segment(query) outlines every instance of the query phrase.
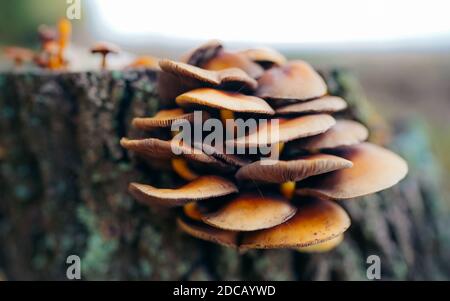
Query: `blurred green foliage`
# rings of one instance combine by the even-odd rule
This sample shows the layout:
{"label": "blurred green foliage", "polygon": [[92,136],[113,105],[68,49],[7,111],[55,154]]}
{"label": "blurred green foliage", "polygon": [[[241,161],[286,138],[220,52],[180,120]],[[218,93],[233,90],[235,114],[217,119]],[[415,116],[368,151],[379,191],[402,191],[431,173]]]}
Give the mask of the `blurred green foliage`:
{"label": "blurred green foliage", "polygon": [[41,24],[55,24],[59,18],[65,15],[65,10],[67,5],[65,0],[0,0],[0,45],[19,45],[28,47],[32,47],[36,45],[38,41],[36,33],[37,27]]}

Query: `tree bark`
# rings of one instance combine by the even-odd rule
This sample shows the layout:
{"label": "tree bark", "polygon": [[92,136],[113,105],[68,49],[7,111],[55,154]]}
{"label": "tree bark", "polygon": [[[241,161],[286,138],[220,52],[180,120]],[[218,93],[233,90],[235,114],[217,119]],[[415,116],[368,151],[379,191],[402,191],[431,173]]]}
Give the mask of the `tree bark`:
{"label": "tree bark", "polygon": [[167,104],[158,100],[156,85],[158,73],[151,71],[104,72],[98,73],[0,73],[0,278],[11,280],[48,279],[66,279],[66,257],[72,254],[82,257],[82,279],[205,280],[297,280],[366,280],[367,257],[372,254],[381,257],[381,279],[450,279],[449,222],[438,183],[439,175],[438,165],[431,153],[424,130],[420,125],[410,122],[399,123],[389,140],[389,129],[366,100],[356,80],[347,71],[324,72],[332,93],[345,97],[350,102],[350,110],[346,113],[368,125],[373,130],[371,139],[386,143],[409,161],[410,175],[398,185],[384,192],[359,199],[340,202],[351,215],[352,225],[341,246],[329,253],[311,255],[289,250],[251,251],[242,255],[232,250],[188,237],[177,229],[173,212],[143,206],[135,202],[126,191],[130,181],[169,185],[173,180],[169,173],[151,170],[121,148],[118,141],[121,137],[143,135],[130,127],[132,117],[152,115]]}

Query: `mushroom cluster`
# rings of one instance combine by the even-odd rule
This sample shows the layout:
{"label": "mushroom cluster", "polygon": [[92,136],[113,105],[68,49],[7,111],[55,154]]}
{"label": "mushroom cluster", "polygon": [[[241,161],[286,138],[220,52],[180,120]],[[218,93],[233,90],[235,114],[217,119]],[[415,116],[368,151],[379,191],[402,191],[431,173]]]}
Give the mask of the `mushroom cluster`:
{"label": "mushroom cluster", "polygon": [[[185,54],[179,62],[165,59],[158,62],[161,69],[159,84],[160,97],[174,100],[172,107],[159,111],[155,116],[134,118],[132,123],[135,128],[154,133],[153,138],[135,139],[122,138],[121,146],[139,155],[155,168],[173,170],[185,184],[175,188],[159,188],[146,184],[130,183],[129,191],[138,201],[151,206],[178,207],[177,224],[185,232],[197,238],[242,250],[268,248],[289,248],[307,252],[322,252],[330,250],[339,244],[350,225],[350,218],[336,200],[351,199],[389,188],[406,176],[408,168],[406,162],[393,152],[368,142],[368,129],[355,120],[335,119],[331,114],[347,109],[346,100],[329,94],[325,81],[307,62],[299,60],[289,61],[281,54],[271,49],[259,48],[236,52],[226,51],[219,41],[211,41]],[[238,120],[261,119],[276,120],[277,135],[268,130],[272,123],[260,124],[226,142],[243,153],[229,152],[226,147],[204,141],[173,143],[173,123],[187,122],[209,133],[202,125],[215,116],[224,123],[236,124]],[[271,152],[263,154],[259,151],[250,154],[244,150],[270,144]],[[202,112],[200,120],[195,118],[197,110]],[[273,159],[272,152],[278,155]]]}

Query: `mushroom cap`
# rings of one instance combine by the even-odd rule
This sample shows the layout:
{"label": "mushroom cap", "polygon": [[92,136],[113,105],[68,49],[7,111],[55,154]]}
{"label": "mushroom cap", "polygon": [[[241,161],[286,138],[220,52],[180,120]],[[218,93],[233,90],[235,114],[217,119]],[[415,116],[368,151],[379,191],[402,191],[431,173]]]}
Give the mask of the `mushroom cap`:
{"label": "mushroom cap", "polygon": [[252,193],[245,193],[239,195],[234,199],[226,203],[217,210],[213,212],[202,214],[202,220],[209,225],[223,229],[237,231],[251,231],[269,228],[276,226],[286,221],[294,215],[297,209],[286,199],[280,196],[264,196]]}
{"label": "mushroom cap", "polygon": [[339,170],[318,177],[308,179],[303,187],[297,190],[297,193],[304,195],[316,195],[328,198],[337,199],[348,199],[374,193],[388,188],[394,185],[404,178],[408,171],[407,163],[398,155],[388,150],[376,145],[369,143],[362,143],[352,146],[348,146],[332,150],[335,154],[353,162],[353,167]]}
{"label": "mushroom cap", "polygon": [[278,108],[275,113],[279,114],[312,113],[320,113],[324,112],[329,113],[337,112],[343,110],[347,108],[347,104],[343,98],[336,96],[331,96],[327,95],[320,98],[305,102],[297,103]]}
{"label": "mushroom cap", "polygon": [[[129,150],[136,152],[145,158],[161,160],[169,160],[181,156],[192,162],[200,163],[214,168],[225,169],[229,169],[231,166],[210,156],[198,149],[185,144],[176,143],[171,141],[162,140],[155,138],[140,139],[134,140],[123,138],[120,141],[121,146]],[[174,150],[181,155],[176,155],[173,150]]]}
{"label": "mushroom cap", "polygon": [[259,63],[270,63],[274,65],[280,66],[285,64],[287,61],[285,57],[282,54],[275,50],[271,48],[262,47],[260,48],[256,48],[248,49],[238,52],[238,53],[243,55],[253,61]]}
{"label": "mushroom cap", "polygon": [[322,243],[305,247],[300,247],[296,249],[298,251],[304,253],[323,253],[328,252],[340,245],[344,238],[344,234],[343,234],[336,236],[336,237]]}
{"label": "mushroom cap", "polygon": [[327,92],[327,85],[320,75],[306,62],[298,60],[289,62],[283,66],[271,68],[264,73],[258,81],[258,88],[255,95],[265,99],[270,99],[275,106],[279,106],[287,103],[308,100],[324,96]]}
{"label": "mushroom cap", "polygon": [[304,247],[325,242],[338,236],[345,232],[350,225],[350,219],[344,209],[334,202],[315,198],[307,198],[299,202],[297,213],[286,222],[272,228],[244,233],[241,248],[245,249],[254,248],[289,248]]}
{"label": "mushroom cap", "polygon": [[205,69],[210,70],[218,71],[230,68],[238,68],[242,70],[252,78],[257,78],[261,77],[264,72],[263,68],[242,54],[229,52],[220,50],[216,55],[200,66]]}
{"label": "mushroom cap", "polygon": [[136,58],[135,59],[134,61],[127,66],[127,68],[144,68],[155,69],[159,69],[159,59],[155,57],[146,55],[147,56],[140,56]]}
{"label": "mushroom cap", "polygon": [[[133,118],[132,125],[137,128],[144,130],[150,130],[156,128],[167,127],[171,127],[172,124],[177,121],[185,120],[191,123],[194,121],[194,112],[186,113],[180,108],[174,108],[176,109],[161,110],[152,117],[143,117]],[[205,119],[209,118],[209,114],[206,112],[202,112],[202,118]]]}
{"label": "mushroom cap", "polygon": [[6,57],[13,60],[18,59],[25,61],[29,61],[33,59],[35,57],[35,53],[31,50],[26,48],[18,47],[13,47],[7,47],[4,49],[4,53]]}
{"label": "mushroom cap", "polygon": [[335,124],[335,120],[332,116],[325,114],[319,114],[315,115],[309,115],[288,119],[279,119],[278,127],[278,131],[270,121],[260,126],[253,132],[246,136],[238,137],[234,142],[235,145],[239,147],[257,147],[263,145],[270,145],[281,142],[286,142],[301,138],[312,136],[325,132]]}
{"label": "mushroom cap", "polygon": [[216,56],[219,51],[223,49],[223,46],[221,42],[217,40],[211,40],[190,51],[186,54],[182,56],[181,61],[188,64],[196,66],[200,66],[212,58]]}
{"label": "mushroom cap", "polygon": [[239,232],[225,230],[213,227],[200,222],[187,219],[188,218],[179,217],[177,219],[177,223],[181,230],[190,235],[196,238],[212,242],[228,247],[237,248]]}
{"label": "mushroom cap", "polygon": [[43,24],[38,27],[38,35],[40,40],[45,43],[46,42],[56,40],[58,35],[56,28],[45,25]]}
{"label": "mushroom cap", "polygon": [[189,82],[195,81],[199,84],[203,84],[215,86],[230,84],[241,84],[252,89],[257,88],[257,82],[242,70],[237,68],[230,68],[218,71],[207,70],[191,65],[180,62],[170,61],[172,60],[163,59],[159,61],[160,68],[164,71],[172,74],[178,77],[185,78]]}
{"label": "mushroom cap", "polygon": [[236,167],[241,167],[246,165],[250,163],[251,162],[247,159],[243,158],[236,155],[226,153],[226,149],[219,149],[218,147],[207,144],[201,143],[194,143],[194,147],[198,147],[197,148],[201,147],[204,152],[225,163]]}
{"label": "mushroom cap", "polygon": [[90,50],[92,54],[93,53],[98,53],[105,54],[112,53],[116,54],[120,52],[120,48],[116,45],[108,42],[98,42],[92,46]]}
{"label": "mushroom cap", "polygon": [[190,91],[178,96],[175,102],[181,106],[204,106],[219,109],[226,109],[235,112],[255,113],[273,115],[275,111],[262,99],[254,96],[250,96],[233,92],[229,92],[208,88],[201,88]]}
{"label": "mushroom cap", "polygon": [[283,183],[293,181],[299,181],[308,177],[333,171],[345,168],[349,168],[353,165],[351,161],[333,155],[323,154],[315,154],[299,157],[298,159],[287,161],[275,160],[268,165],[268,162],[258,161],[251,163],[240,168],[235,175],[238,180],[252,180],[273,183]]}
{"label": "mushroom cap", "polygon": [[150,205],[159,205],[172,207],[175,206],[182,206],[189,202],[213,198],[231,194],[238,192],[238,189],[233,182],[221,177],[212,175],[208,176],[203,176],[199,177],[185,185],[179,188],[175,189],[157,188],[150,185],[135,183],[130,183],[129,188],[130,193],[139,201],[142,203]]}
{"label": "mushroom cap", "polygon": [[367,128],[363,125],[355,121],[349,120],[337,120],[335,125],[330,129],[324,133],[298,141],[298,145],[302,148],[311,151],[315,151],[321,149],[331,148],[335,148],[341,146],[345,146],[357,144],[364,141],[368,138],[369,133]]}

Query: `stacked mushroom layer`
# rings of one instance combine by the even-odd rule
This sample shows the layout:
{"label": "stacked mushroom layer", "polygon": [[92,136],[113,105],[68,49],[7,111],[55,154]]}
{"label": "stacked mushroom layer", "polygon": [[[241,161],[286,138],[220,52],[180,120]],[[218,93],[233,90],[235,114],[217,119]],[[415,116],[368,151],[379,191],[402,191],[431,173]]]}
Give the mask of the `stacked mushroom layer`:
{"label": "stacked mushroom layer", "polygon": [[[334,200],[350,199],[373,193],[393,186],[407,175],[407,165],[402,158],[388,150],[367,142],[368,132],[364,125],[352,120],[336,119],[330,114],[346,109],[347,103],[340,97],[328,95],[326,83],[310,65],[303,61],[288,61],[278,52],[268,49],[252,49],[236,52],[226,51],[218,41],[211,41],[188,53],[180,62],[161,60],[160,93],[162,97],[175,97],[174,107],[159,112],[153,117],[134,118],[133,124],[136,128],[157,133],[159,138],[131,140],[126,138],[121,139],[122,146],[140,155],[156,168],[173,170],[186,184],[176,188],[159,188],[144,184],[130,183],[130,193],[140,202],[157,206],[180,207],[180,214],[177,221],[182,230],[195,237],[242,250],[256,248],[290,248],[308,252],[328,251],[339,244],[350,225],[350,217]],[[202,127],[211,117],[236,126],[230,129],[236,134],[237,121],[260,120],[277,121],[277,131],[271,131],[272,122],[262,123],[224,143],[244,152],[236,154],[224,146],[202,141],[171,143],[171,126],[182,121]],[[269,145],[271,152],[263,154],[258,148]],[[201,119],[196,119],[195,111],[202,111]],[[203,128],[205,137],[211,133]],[[250,148],[259,151],[249,153]],[[224,132],[231,130],[226,126]]]}

